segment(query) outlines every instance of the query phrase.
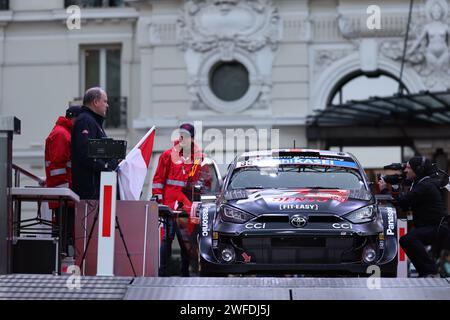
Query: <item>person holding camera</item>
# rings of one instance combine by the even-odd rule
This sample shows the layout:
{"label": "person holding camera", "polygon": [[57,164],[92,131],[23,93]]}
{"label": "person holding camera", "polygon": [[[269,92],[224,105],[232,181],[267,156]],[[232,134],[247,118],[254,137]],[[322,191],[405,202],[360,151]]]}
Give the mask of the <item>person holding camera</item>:
{"label": "person holding camera", "polygon": [[117,160],[112,160],[106,161],[102,159],[93,159],[88,157],[88,147],[90,139],[101,139],[107,137],[102,125],[108,109],[108,98],[106,92],[102,89],[98,87],[87,89],[83,99],[82,113],[78,117],[72,129],[72,162],[73,184],[73,191],[79,195],[80,199],[99,199],[100,175],[101,171],[111,171],[116,169],[117,165]]}
{"label": "person holding camera", "polygon": [[[420,277],[439,277],[437,265],[429,255],[425,247],[429,245],[438,246],[439,236],[439,230],[443,221],[447,215],[447,212],[441,192],[441,182],[434,174],[434,169],[430,160],[424,157],[419,156],[415,156],[408,161],[405,170],[407,180],[412,181],[412,184],[408,192],[400,194],[396,197],[397,204],[404,210],[412,210],[414,228],[408,231],[406,235],[400,238],[400,245],[418,272]],[[378,183],[381,191],[384,192],[387,190],[387,183],[381,178]]]}
{"label": "person holding camera", "polygon": [[[155,174],[153,179],[152,190],[153,197],[159,203],[166,205],[172,210],[181,210],[189,214],[190,213],[193,199],[189,191],[192,185],[199,179],[201,166],[204,155],[194,140],[195,131],[194,126],[188,123],[184,123],[179,128],[179,136],[177,141],[175,141],[173,147],[163,152],[159,159]],[[160,276],[167,276],[168,259],[170,259],[172,242],[176,234],[181,250],[181,276],[189,276],[189,255],[183,242],[183,238],[179,229],[177,223],[174,219],[169,219],[169,223],[164,230],[168,230],[169,244],[166,245],[166,241],[162,242],[160,254]],[[194,227],[193,222],[189,219],[188,222],[188,232],[192,234]]]}

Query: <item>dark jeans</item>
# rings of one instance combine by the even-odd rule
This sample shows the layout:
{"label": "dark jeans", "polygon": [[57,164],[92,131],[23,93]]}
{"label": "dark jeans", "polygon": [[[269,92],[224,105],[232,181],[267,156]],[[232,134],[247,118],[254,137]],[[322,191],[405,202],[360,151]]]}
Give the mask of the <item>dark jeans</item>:
{"label": "dark jeans", "polygon": [[[187,250],[184,243],[182,235],[178,227],[177,222],[172,219],[168,219],[168,225],[164,225],[164,238],[163,238],[160,250],[160,261],[159,276],[168,276],[168,264],[171,258],[172,252],[172,243],[176,235],[180,246],[181,256],[181,275],[184,277],[189,277],[189,268],[190,264],[189,257]],[[169,239],[165,240],[168,235]]]}
{"label": "dark jeans", "polygon": [[421,277],[431,274],[438,274],[438,269],[436,263],[430,256],[424,247],[429,245],[436,246],[438,241],[438,226],[425,226],[415,228],[410,231],[404,236],[400,238],[400,244]]}

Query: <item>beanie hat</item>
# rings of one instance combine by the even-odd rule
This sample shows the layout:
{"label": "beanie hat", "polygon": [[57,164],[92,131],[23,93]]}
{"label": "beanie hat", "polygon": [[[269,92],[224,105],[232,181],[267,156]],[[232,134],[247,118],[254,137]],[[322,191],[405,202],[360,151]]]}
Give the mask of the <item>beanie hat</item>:
{"label": "beanie hat", "polygon": [[424,157],[420,156],[415,156],[408,161],[409,165],[416,175],[423,176],[428,175],[432,170],[432,165],[430,160]]}
{"label": "beanie hat", "polygon": [[70,106],[66,111],[66,118],[71,119],[74,117],[76,117],[82,112],[82,108],[78,106]]}
{"label": "beanie hat", "polygon": [[179,128],[180,133],[183,132],[188,134],[193,138],[195,134],[195,131],[194,126],[189,123],[183,123]]}

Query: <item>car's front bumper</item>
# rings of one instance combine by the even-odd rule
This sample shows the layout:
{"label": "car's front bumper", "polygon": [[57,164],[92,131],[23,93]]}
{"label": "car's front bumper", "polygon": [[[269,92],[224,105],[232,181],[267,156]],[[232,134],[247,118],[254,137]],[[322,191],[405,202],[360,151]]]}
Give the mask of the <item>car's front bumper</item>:
{"label": "car's front bumper", "polygon": [[[222,237],[221,244],[207,248],[204,243],[200,248],[201,264],[204,273],[274,273],[323,272],[356,273],[360,274],[366,273],[370,265],[384,266],[390,264],[396,257],[397,246],[395,238],[383,239],[379,234],[362,236],[354,235],[344,236],[332,235],[296,236],[285,236],[275,235],[262,237],[258,236],[248,237],[237,236],[233,237]],[[227,263],[222,260],[220,254],[224,243],[235,250],[235,258],[233,262]],[[367,246],[376,250],[376,259],[370,263],[364,262],[363,257],[364,251]]]}

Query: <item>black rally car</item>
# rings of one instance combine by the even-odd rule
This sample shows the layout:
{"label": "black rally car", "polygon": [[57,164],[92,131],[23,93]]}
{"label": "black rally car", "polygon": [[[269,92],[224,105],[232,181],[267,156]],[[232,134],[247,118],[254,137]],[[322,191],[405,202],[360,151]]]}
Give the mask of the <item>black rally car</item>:
{"label": "black rally car", "polygon": [[205,203],[199,206],[197,213],[200,219],[199,250],[200,275],[254,274],[259,273],[269,274],[288,273],[306,274],[319,272],[368,275],[368,266],[379,266],[382,276],[396,276],[398,243],[397,238],[397,218],[394,206],[378,204],[370,188],[366,175],[358,161],[350,153],[299,149],[288,149],[244,153],[230,164],[222,189],[215,203]]}

